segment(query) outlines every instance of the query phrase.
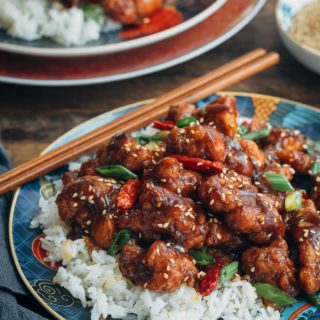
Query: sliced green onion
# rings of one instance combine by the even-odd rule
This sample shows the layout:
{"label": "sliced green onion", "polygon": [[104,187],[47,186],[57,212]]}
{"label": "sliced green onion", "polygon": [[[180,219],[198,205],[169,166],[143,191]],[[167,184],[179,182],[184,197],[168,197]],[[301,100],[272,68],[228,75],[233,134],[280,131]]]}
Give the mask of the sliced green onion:
{"label": "sliced green onion", "polygon": [[249,128],[245,125],[242,125],[238,126],[238,131],[237,133],[241,136],[242,136],[248,133],[249,132]]}
{"label": "sliced green onion", "polygon": [[131,232],[128,230],[121,230],[121,231],[117,233],[113,240],[111,245],[107,250],[108,255],[115,256],[119,253],[126,243],[130,240],[131,236]]}
{"label": "sliced green onion", "polygon": [[297,300],[279,289],[269,284],[265,283],[257,283],[253,285],[256,289],[258,297],[265,299],[269,301],[275,305],[281,307],[290,305],[296,302],[297,302]]}
{"label": "sliced green onion", "polygon": [[112,178],[118,180],[126,181],[132,179],[137,179],[138,177],[137,175],[123,166],[121,165],[106,165],[96,168],[97,172],[104,177],[108,178]]}
{"label": "sliced green onion", "polygon": [[80,6],[80,7],[83,11],[86,18],[94,20],[98,23],[99,23],[103,20],[104,14],[102,7],[98,5],[90,3],[82,3]]}
{"label": "sliced green onion", "polygon": [[291,184],[285,176],[281,174],[278,174],[269,172],[265,174],[265,175],[272,187],[275,191],[287,192],[291,192],[295,191]]}
{"label": "sliced green onion", "polygon": [[180,128],[186,127],[187,126],[193,123],[198,123],[198,120],[195,118],[191,116],[190,116],[188,117],[187,117],[180,119],[176,122],[176,126]]}
{"label": "sliced green onion", "polygon": [[313,164],[311,168],[311,172],[313,176],[314,175],[320,174],[320,160],[316,160]]}
{"label": "sliced green onion", "polygon": [[210,256],[207,253],[206,255],[207,246],[202,246],[204,247],[200,250],[196,250],[194,249],[190,251],[190,255],[195,259],[197,264],[202,267],[212,264],[214,261],[214,259]]}
{"label": "sliced green onion", "polygon": [[222,268],[219,279],[219,285],[222,285],[228,281],[237,273],[239,264],[237,261],[235,261],[231,263]]}
{"label": "sliced green onion", "polygon": [[286,196],[285,201],[285,209],[287,212],[294,211],[295,211],[301,208],[302,206],[302,195],[300,191],[297,191],[290,193]]}
{"label": "sliced green onion", "polygon": [[139,144],[143,145],[147,144],[151,142],[155,142],[162,141],[167,138],[170,133],[170,131],[161,131],[152,136],[142,135],[135,137],[135,139],[138,143]]}
{"label": "sliced green onion", "polygon": [[309,139],[307,139],[305,144],[307,152],[311,155],[319,155],[320,153],[320,141],[316,141]]}
{"label": "sliced green onion", "polygon": [[309,294],[305,293],[305,295],[308,301],[309,301],[315,306],[319,309],[320,309],[320,297],[316,294]]}
{"label": "sliced green onion", "polygon": [[256,132],[250,132],[242,135],[242,137],[248,140],[257,140],[265,138],[269,136],[271,132],[271,128],[270,127],[266,127],[261,130]]}

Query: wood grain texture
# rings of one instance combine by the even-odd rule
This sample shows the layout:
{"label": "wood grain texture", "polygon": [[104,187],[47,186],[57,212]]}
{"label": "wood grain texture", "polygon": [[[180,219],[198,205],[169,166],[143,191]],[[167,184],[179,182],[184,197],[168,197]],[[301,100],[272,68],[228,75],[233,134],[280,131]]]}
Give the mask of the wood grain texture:
{"label": "wood grain texture", "polygon": [[266,5],[254,21],[237,35],[221,46],[193,60],[173,68],[147,76],[120,82],[82,87],[56,88],[36,87],[28,87],[0,84],[0,119],[1,139],[13,161],[15,166],[38,155],[44,147],[66,131],[86,120],[99,114],[126,104],[158,96],[217,67],[222,64],[258,47],[278,51],[282,57],[281,64],[268,71],[229,88],[230,90],[263,93],[300,101],[320,108],[320,77],[305,68],[296,61],[283,46],[277,33],[274,15],[275,0],[268,0]]}

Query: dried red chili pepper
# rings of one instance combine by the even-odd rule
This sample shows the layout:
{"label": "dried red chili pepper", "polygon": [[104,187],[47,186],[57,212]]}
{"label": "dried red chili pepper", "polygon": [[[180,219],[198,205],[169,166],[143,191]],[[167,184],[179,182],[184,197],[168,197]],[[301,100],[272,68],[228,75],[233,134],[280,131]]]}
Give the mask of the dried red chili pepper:
{"label": "dried red chili pepper", "polygon": [[309,197],[305,190],[302,190],[298,188],[294,188],[296,192],[297,191],[300,191],[303,199],[306,200],[310,199],[309,198]]}
{"label": "dried red chili pepper", "polygon": [[175,126],[176,125],[175,122],[171,121],[163,121],[155,120],[153,124],[153,128],[155,128],[161,130],[168,130],[168,131],[172,130]]}
{"label": "dried red chili pepper", "polygon": [[171,157],[173,157],[177,159],[180,163],[182,163],[184,168],[187,169],[201,172],[209,174],[219,173],[223,170],[224,166],[221,162],[215,162],[198,158],[193,158],[181,155],[171,155]]}
{"label": "dried red chili pepper", "polygon": [[198,287],[199,289],[200,294],[204,297],[210,295],[217,287],[221,270],[223,265],[223,258],[219,257],[217,257],[215,262],[206,273],[206,275],[202,277],[199,281]]}
{"label": "dried red chili pepper", "polygon": [[118,209],[125,211],[127,211],[132,208],[139,195],[139,194],[141,187],[141,182],[138,180],[128,180],[122,187],[119,192],[116,200]]}

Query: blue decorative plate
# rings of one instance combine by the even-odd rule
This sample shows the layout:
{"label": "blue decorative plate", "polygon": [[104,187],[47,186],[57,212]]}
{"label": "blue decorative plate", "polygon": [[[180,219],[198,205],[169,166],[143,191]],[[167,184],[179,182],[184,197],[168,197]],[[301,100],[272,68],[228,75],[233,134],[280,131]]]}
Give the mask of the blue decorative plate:
{"label": "blue decorative plate", "polygon": [[125,40],[120,37],[120,31],[113,31],[102,33],[99,39],[82,46],[67,47],[46,39],[42,39],[34,41],[29,41],[16,38],[10,36],[5,31],[0,29],[0,49],[6,51],[39,56],[68,56],[72,57],[102,54],[106,54],[129,50],[154,43],[172,37],[189,29],[195,26],[203,21],[223,6],[227,0],[171,0],[166,3],[173,4],[183,16],[183,20],[180,24],[154,34],[139,37],[135,39]]}
{"label": "blue decorative plate", "polygon": [[[89,311],[83,308],[80,302],[72,297],[68,291],[52,283],[55,271],[48,267],[43,260],[45,253],[40,246],[41,231],[36,229],[29,229],[32,218],[40,211],[38,206],[40,189],[44,182],[44,177],[27,184],[17,191],[14,198],[10,214],[9,230],[11,250],[16,267],[23,281],[35,298],[52,314],[59,319],[90,320]],[[314,140],[320,140],[320,110],[296,102],[264,95],[224,92],[224,94],[234,95],[237,99],[238,106],[241,116],[246,117],[258,116],[262,119],[268,119],[274,125],[296,128]],[[51,150],[123,115],[146,103],[146,101],[120,108],[92,119],[73,129],[52,143],[45,151]],[[282,311],[282,320],[320,320],[320,311],[305,301],[301,301]],[[68,168],[66,166],[48,174],[49,180],[57,178]],[[197,103],[200,108],[211,100],[216,99],[217,94]]]}

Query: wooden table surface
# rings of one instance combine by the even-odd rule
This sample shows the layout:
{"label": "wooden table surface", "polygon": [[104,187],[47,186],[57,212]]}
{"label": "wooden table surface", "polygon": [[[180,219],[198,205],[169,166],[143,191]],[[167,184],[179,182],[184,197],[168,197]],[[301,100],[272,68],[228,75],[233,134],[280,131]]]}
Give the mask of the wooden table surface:
{"label": "wooden table surface", "polygon": [[274,15],[275,0],[267,0],[267,4],[256,18],[243,30],[237,35],[219,47],[193,60],[167,70],[135,79],[115,83],[81,87],[52,88],[46,87],[29,87],[0,84],[0,120],[1,138],[15,166],[39,154],[47,145],[66,131],[86,120],[106,111],[137,101],[159,96],[167,91],[195,78],[232,59],[254,48],[261,47],[279,52],[283,58],[280,65],[230,88],[229,90],[261,93],[283,97],[316,106],[320,108],[320,77],[305,68],[296,61],[283,46],[277,33]]}

